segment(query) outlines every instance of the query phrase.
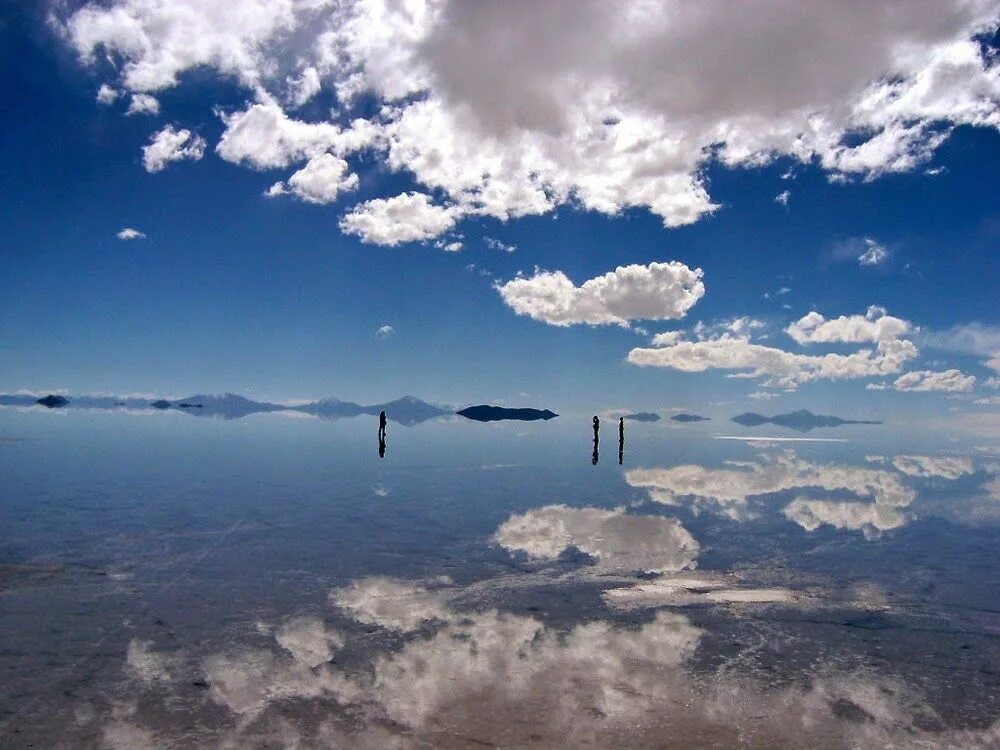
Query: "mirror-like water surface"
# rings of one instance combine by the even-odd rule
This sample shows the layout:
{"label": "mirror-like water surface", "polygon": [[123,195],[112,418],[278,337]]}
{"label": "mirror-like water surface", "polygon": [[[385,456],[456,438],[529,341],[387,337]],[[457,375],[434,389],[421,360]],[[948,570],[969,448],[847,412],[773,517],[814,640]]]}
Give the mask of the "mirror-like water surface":
{"label": "mirror-like water surface", "polygon": [[1000,453],[981,441],[909,433],[887,426],[849,426],[812,433],[819,441],[718,439],[783,433],[718,425],[629,424],[620,465],[616,427],[606,421],[595,466],[589,415],[565,415],[550,422],[481,424],[453,418],[406,427],[390,423],[382,459],[374,417],[330,421],[274,414],[227,421],[178,414],[3,409],[0,423],[0,747],[776,747],[988,747],[1000,744]]}

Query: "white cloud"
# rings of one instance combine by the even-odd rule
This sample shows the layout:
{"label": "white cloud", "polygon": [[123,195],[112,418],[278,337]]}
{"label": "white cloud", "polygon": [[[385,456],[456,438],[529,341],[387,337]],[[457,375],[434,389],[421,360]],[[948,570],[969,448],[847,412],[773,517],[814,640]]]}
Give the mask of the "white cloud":
{"label": "white cloud", "polygon": [[862,266],[873,266],[881,264],[888,259],[891,253],[888,247],[872,237],[849,237],[833,243],[829,250],[829,259],[835,262],[856,262]]}
{"label": "white cloud", "polygon": [[311,159],[304,167],[293,174],[286,183],[280,181],[272,185],[266,193],[270,198],[290,193],[307,202],[318,204],[326,204],[334,202],[341,192],[354,190],[358,183],[357,175],[349,172],[349,165],[345,160],[328,153],[324,153]]}
{"label": "white cloud", "polygon": [[870,306],[866,315],[841,316],[835,319],[828,320],[814,310],[786,328],[786,332],[799,344],[816,343],[876,343],[895,340],[914,332],[914,327],[907,321],[887,315],[885,309],[875,306]]}
{"label": "white cloud", "polygon": [[789,190],[784,190],[775,196],[774,201],[779,204],[783,206],[787,206],[789,202],[790,196],[791,194]]}
{"label": "white cloud", "polygon": [[161,171],[171,162],[188,159],[196,161],[202,158],[206,144],[203,138],[194,135],[187,129],[176,130],[172,125],[168,125],[153,136],[149,144],[143,147],[143,164],[146,170],[153,173]]}
{"label": "white cloud", "polygon": [[508,253],[512,253],[516,251],[516,246],[512,244],[506,244],[499,240],[491,237],[483,237],[484,242],[488,248]]}
{"label": "white cloud", "polygon": [[799,354],[751,342],[747,333],[734,335],[727,331],[693,342],[672,334],[670,341],[653,341],[653,348],[635,348],[628,353],[628,362],[642,366],[666,367],[687,372],[701,372],[711,369],[735,370],[731,377],[765,378],[764,385],[792,390],[801,384],[821,379],[856,379],[896,373],[908,361],[917,356],[918,351],[912,342],[897,337],[909,330],[909,324],[902,320],[886,316],[881,308],[870,308],[868,316],[843,316],[830,322],[814,311],[785,330],[793,337],[804,342],[874,342],[877,347],[846,354],[829,353],[820,355]]}
{"label": "white cloud", "polygon": [[[566,203],[614,215],[630,207],[645,207],[671,226],[686,225],[716,210],[701,174],[712,157],[729,166],[756,166],[782,155],[823,168],[833,177],[853,175],[867,179],[920,167],[957,124],[997,128],[1000,76],[971,37],[995,24],[995,6],[988,0],[955,3],[896,0],[808,4],[782,0],[733,17],[731,4],[718,0],[691,5],[636,0],[612,6],[599,0],[581,0],[569,10],[548,4],[482,6],[446,2],[331,2],[327,0],[175,0],[169,3],[115,0],[66,10],[55,23],[84,61],[95,62],[101,52],[119,62],[120,85],[132,93],[150,93],[180,84],[184,72],[207,67],[251,91],[257,104],[229,118],[219,156],[255,166],[282,166],[329,151],[342,158],[349,149],[372,147],[388,169],[408,172],[425,191],[438,191],[465,214],[479,213],[502,219],[544,213]],[[352,146],[337,146],[337,123],[288,121],[277,102],[300,106],[326,85],[335,93],[342,113],[367,92],[382,106]],[[237,147],[240,120],[267,114],[277,129],[257,129]]]}
{"label": "white cloud", "polygon": [[146,238],[146,235],[142,232],[133,228],[126,227],[120,230],[116,235],[120,240],[126,241]]}
{"label": "white cloud", "polygon": [[95,98],[98,103],[105,105],[110,105],[121,95],[119,91],[105,83],[100,86]]}
{"label": "white cloud", "polygon": [[383,339],[387,338],[393,334],[396,330],[390,325],[386,324],[379,327],[376,331],[376,336]]}
{"label": "white cloud", "polygon": [[426,194],[410,192],[386,199],[375,199],[359,204],[349,211],[340,221],[340,227],[343,232],[359,236],[362,242],[388,246],[431,239],[453,228],[459,215],[455,207],[434,205]]}
{"label": "white cloud", "polygon": [[768,400],[776,398],[780,395],[779,394],[771,391],[763,391],[759,390],[749,394],[748,397],[749,399],[758,400]]}
{"label": "white cloud", "polygon": [[677,520],[661,517],[626,514],[623,508],[608,510],[593,508],[571,508],[565,505],[550,505],[520,514],[513,515],[499,527],[494,537],[498,544],[511,551],[524,551],[530,558],[555,559],[567,548],[575,547],[593,557],[600,569],[627,572],[641,571],[663,573],[695,567],[700,545]]}
{"label": "white cloud", "polygon": [[903,391],[966,392],[972,390],[976,380],[975,376],[968,376],[955,369],[938,372],[925,370],[908,372],[896,379],[893,383],[894,390]]}
{"label": "white cloud", "polygon": [[126,111],[126,115],[144,114],[155,115],[159,114],[160,110],[160,102],[154,97],[147,94],[138,93],[132,95],[129,106]]}
{"label": "white cloud", "polygon": [[562,272],[537,270],[532,277],[518,277],[496,287],[505,303],[517,313],[556,326],[579,324],[627,326],[631,320],[660,320],[681,318],[705,293],[701,269],[692,269],[681,263],[674,261],[645,265],[620,266],[613,271],[587,281],[578,287]]}
{"label": "white cloud", "polygon": [[217,153],[225,160],[260,170],[285,167],[291,164],[320,156],[328,152],[341,157],[369,146],[379,134],[375,125],[359,118],[345,128],[330,122],[305,122],[289,118],[276,103],[256,103],[241,112],[221,115],[226,128],[216,148]]}
{"label": "white cloud", "polygon": [[865,238],[866,249],[857,259],[859,264],[863,266],[872,266],[880,264],[888,258],[889,252],[884,246],[869,238]]}

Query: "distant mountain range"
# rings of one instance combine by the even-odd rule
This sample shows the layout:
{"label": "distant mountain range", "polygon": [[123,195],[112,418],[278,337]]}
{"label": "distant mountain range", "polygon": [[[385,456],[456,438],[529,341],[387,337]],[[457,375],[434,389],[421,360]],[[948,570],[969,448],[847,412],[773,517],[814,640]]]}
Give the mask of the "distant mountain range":
{"label": "distant mountain range", "polygon": [[833,416],[817,415],[808,410],[804,409],[795,412],[769,417],[750,412],[744,413],[731,418],[735,422],[744,426],[751,427],[769,423],[803,432],[822,427],[835,427],[847,424],[882,424],[878,421],[858,420],[848,420]]}
{"label": "distant mountain range", "polygon": [[698,415],[684,413],[680,413],[671,416],[670,419],[677,422],[688,423],[705,421],[709,421],[709,419]]}
{"label": "distant mountain range", "polygon": [[198,416],[207,416],[226,419],[238,419],[252,414],[285,411],[297,411],[328,419],[366,415],[377,415],[384,410],[389,420],[408,426],[441,416],[452,414],[453,410],[425,402],[412,396],[406,396],[391,402],[366,406],[333,398],[297,405],[289,405],[255,401],[236,394],[199,394],[177,400],[107,396],[63,396],[50,394],[41,398],[33,395],[17,394],[0,394],[0,405],[13,406],[31,406],[40,405],[52,408],[124,409],[145,409],[176,410]]}
{"label": "distant mountain range", "polygon": [[472,420],[484,422],[511,420],[524,421],[549,420],[559,415],[549,410],[540,410],[532,408],[509,408],[487,405],[478,405],[465,408],[456,412],[458,414]]}

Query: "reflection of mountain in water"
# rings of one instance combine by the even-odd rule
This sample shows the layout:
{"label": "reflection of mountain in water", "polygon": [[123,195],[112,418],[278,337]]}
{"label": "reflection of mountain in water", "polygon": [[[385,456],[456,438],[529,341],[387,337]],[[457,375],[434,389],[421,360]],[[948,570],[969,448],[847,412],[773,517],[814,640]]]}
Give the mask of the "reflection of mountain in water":
{"label": "reflection of mountain in water", "polygon": [[409,426],[451,413],[450,411],[411,396],[405,396],[390,402],[365,406],[352,402],[331,398],[312,403],[294,407],[295,410],[312,414],[323,418],[332,419],[362,415],[377,415],[384,410],[389,420]]}
{"label": "reflection of mountain in water", "polygon": [[752,412],[743,413],[730,419],[735,422],[744,426],[753,427],[769,423],[803,432],[822,427],[835,427],[847,424],[883,424],[879,421],[857,420],[847,420],[835,416],[817,415],[808,410],[805,409],[790,413],[768,417]]}
{"label": "reflection of mountain in water", "polygon": [[237,419],[253,414],[286,411],[297,411],[328,419],[366,415],[377,415],[382,411],[386,412],[388,419],[407,426],[452,413],[450,410],[425,402],[412,396],[406,396],[390,402],[366,406],[333,398],[295,406],[266,402],[260,402],[232,393],[218,394],[199,394],[176,400],[111,396],[94,396],[66,397],[50,395],[40,399],[30,394],[0,394],[0,406],[26,406],[43,405],[51,408],[64,407],[95,409],[157,409],[163,411],[175,409],[192,415],[229,419]]}
{"label": "reflection of mountain in water", "polygon": [[671,420],[678,422],[686,423],[706,421],[710,419],[697,415],[681,413],[680,414],[672,415]]}
{"label": "reflection of mountain in water", "polygon": [[559,415],[549,410],[540,410],[532,408],[509,408],[487,405],[478,405],[465,408],[456,412],[458,414],[472,420],[486,422],[508,420],[525,421],[548,420]]}
{"label": "reflection of mountain in water", "polygon": [[640,412],[638,413],[624,415],[624,419],[633,421],[644,422],[656,422],[660,420],[660,415],[652,412]]}

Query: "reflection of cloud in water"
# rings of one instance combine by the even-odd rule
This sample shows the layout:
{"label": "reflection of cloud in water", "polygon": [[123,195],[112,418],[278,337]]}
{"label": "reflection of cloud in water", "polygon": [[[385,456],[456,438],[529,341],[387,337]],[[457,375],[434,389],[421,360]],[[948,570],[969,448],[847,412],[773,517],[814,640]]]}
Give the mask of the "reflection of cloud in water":
{"label": "reflection of cloud in water", "polygon": [[534,559],[553,559],[572,546],[593,557],[598,566],[604,570],[657,572],[678,571],[695,565],[699,549],[698,543],[677,520],[663,517],[626,514],[624,509],[574,508],[559,504],[547,506],[512,516],[500,526],[494,537],[498,544],[511,551],[522,551]]}
{"label": "reflection of cloud in water", "polygon": [[132,639],[129,645],[126,660],[127,665],[140,680],[146,683],[150,683],[158,681],[169,681],[170,677],[168,670],[168,661],[165,656],[152,650],[153,641],[136,639]]}
{"label": "reflection of cloud in water", "polygon": [[686,497],[695,509],[711,510],[736,520],[747,520],[753,517],[748,506],[748,498],[795,489],[815,488],[831,491],[846,491],[863,498],[870,498],[877,504],[899,509],[906,507],[915,499],[915,492],[903,484],[895,472],[879,469],[815,463],[798,458],[793,451],[763,457],[757,462],[730,462],[726,468],[713,469],[697,465],[682,465],[669,468],[635,469],[625,472],[625,479],[631,486],[646,488],[652,501],[677,506]]}
{"label": "reflection of cloud in water", "polygon": [[892,459],[893,466],[901,472],[910,476],[923,478],[935,477],[953,480],[975,472],[971,458],[965,457],[899,455]]}
{"label": "reflection of cloud in water", "polygon": [[430,590],[422,585],[384,577],[370,577],[353,583],[346,587],[332,591],[329,596],[331,603],[345,611],[356,621],[398,631],[410,631],[418,628],[427,621],[448,619],[450,613],[445,604],[446,596],[442,589]]}
{"label": "reflection of cloud in water", "polygon": [[[148,745],[259,747],[298,746],[383,748],[428,746],[611,747],[712,746],[857,748],[862,747],[990,747],[1000,740],[1000,725],[970,731],[947,730],[923,696],[901,680],[875,674],[837,673],[835,663],[813,662],[801,679],[775,685],[770,673],[735,671],[725,661],[715,670],[693,672],[690,659],[707,634],[682,615],[662,611],[638,627],[596,620],[558,631],[537,618],[495,611],[458,612],[440,600],[437,630],[425,633],[428,589],[423,585],[369,578],[341,590],[416,592],[396,597],[390,626],[408,623],[416,627],[397,650],[370,653],[371,668],[347,673],[334,663],[314,663],[324,647],[336,648],[337,640],[321,621],[298,617],[277,630],[312,644],[307,648],[245,650],[234,655],[212,655],[202,661],[213,701],[229,711],[229,719],[171,739],[144,726],[137,711],[117,711],[105,727],[105,742],[123,747],[133,740]],[[728,597],[718,576],[708,576],[698,586]],[[163,695],[164,685],[156,687],[155,701],[181,699],[182,693]],[[778,598],[780,590],[756,593],[758,597]],[[373,619],[360,608],[362,623]],[[684,584],[695,588],[694,573]]]}
{"label": "reflection of cloud in water", "polygon": [[602,598],[612,608],[625,610],[669,606],[680,607],[707,604],[753,604],[788,603],[801,599],[802,595],[785,588],[756,588],[734,587],[735,580],[728,576],[708,573],[683,576],[664,577],[626,587],[614,588],[604,592]]}
{"label": "reflection of cloud in water", "polygon": [[327,663],[343,642],[339,634],[327,628],[321,619],[314,617],[300,617],[289,621],[275,632],[275,640],[290,656],[264,649],[243,650],[233,654],[215,654],[204,660],[203,669],[211,688],[210,697],[237,715],[253,715],[265,709],[272,702],[297,698],[313,699],[331,696],[339,701],[351,700],[359,690],[344,673]]}
{"label": "reflection of cloud in water", "polygon": [[881,532],[905,525],[908,517],[896,507],[887,504],[846,501],[820,500],[797,498],[782,511],[786,517],[808,531],[814,531],[824,524],[838,529],[862,531],[867,539],[876,539]]}

